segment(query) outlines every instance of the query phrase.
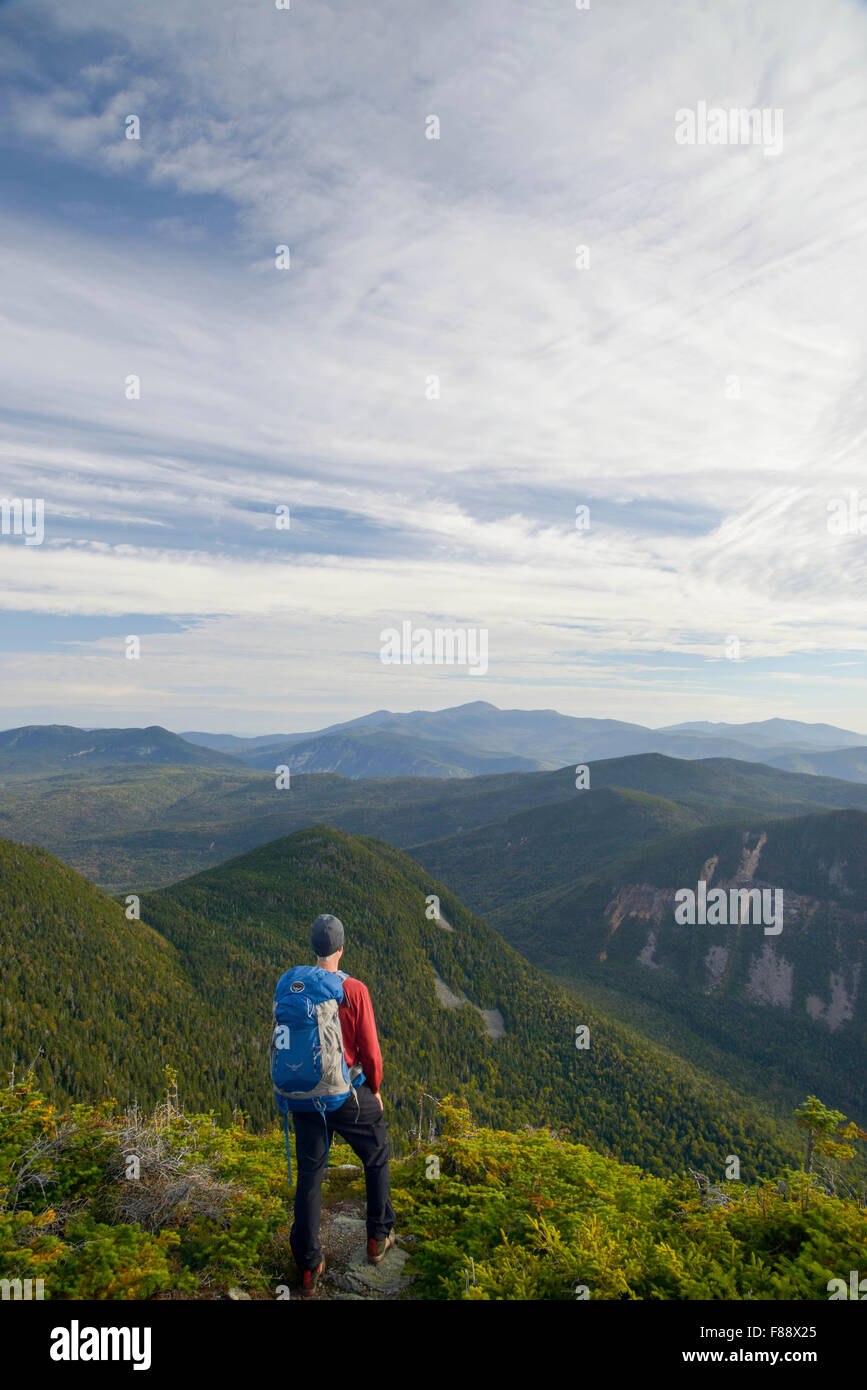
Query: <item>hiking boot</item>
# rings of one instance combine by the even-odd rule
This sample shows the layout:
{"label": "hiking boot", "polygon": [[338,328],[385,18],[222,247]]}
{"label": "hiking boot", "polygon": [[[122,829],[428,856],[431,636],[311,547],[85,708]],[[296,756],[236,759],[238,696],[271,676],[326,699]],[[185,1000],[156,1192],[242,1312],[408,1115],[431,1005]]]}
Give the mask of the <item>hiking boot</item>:
{"label": "hiking boot", "polygon": [[310,1269],[303,1271],[300,1287],[300,1293],[301,1297],[308,1298],[315,1296],[320,1277],[324,1270],[324,1259],[321,1259],[319,1265],[314,1269]]}
{"label": "hiking boot", "polygon": [[377,1239],[372,1237],[368,1239],[368,1243],[367,1260],[369,1264],[375,1265],[380,1263],[388,1250],[395,1244],[395,1235],[393,1229],[385,1238]]}

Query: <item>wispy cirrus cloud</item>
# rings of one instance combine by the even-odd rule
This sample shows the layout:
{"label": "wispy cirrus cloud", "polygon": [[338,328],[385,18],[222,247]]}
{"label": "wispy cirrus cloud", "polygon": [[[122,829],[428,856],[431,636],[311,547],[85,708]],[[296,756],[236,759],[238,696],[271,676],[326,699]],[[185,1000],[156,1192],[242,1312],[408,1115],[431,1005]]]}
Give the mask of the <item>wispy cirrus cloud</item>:
{"label": "wispy cirrus cloud", "polygon": [[[0,363],[7,389],[4,491],[46,497],[47,541],[22,562],[9,537],[0,541],[6,610],[82,615],[180,615],[185,629],[160,634],[153,714],[175,725],[211,661],[237,673],[209,707],[217,724],[259,709],[319,708],[325,688],[333,717],[356,714],[361,691],[375,703],[425,703],[375,663],[379,625],[404,612],[490,627],[499,637],[485,698],[537,704],[547,687],[570,711],[664,720],[796,713],[846,724],[849,694],[829,692],[820,675],[823,655],[863,649],[864,540],[828,533],[826,500],[860,483],[867,418],[863,381],[866,12],[842,0],[707,12],[685,3],[577,11],[560,4],[298,6],[283,12],[258,3],[159,3],[131,11],[94,0],[53,7],[38,3],[5,7],[7,156],[20,177],[4,229],[4,318]],[[615,652],[689,654],[715,661],[733,631],[753,660],[813,655],[816,681],[791,692],[785,712],[769,679],[698,677],[687,708],[675,681],[625,690],[619,665],[603,685],[581,660]],[[785,150],[773,160],[754,147],[678,146],[673,114],[698,102],[783,109]],[[109,691],[122,723],[128,672],[107,677],[109,647],[94,646],[89,691]],[[37,696],[55,649],[19,668],[14,709]],[[288,688],[278,672],[290,614],[292,645],[307,656]],[[587,625],[579,647],[565,651],[557,634],[576,615]],[[278,502],[292,507],[292,532],[277,536],[270,519]],[[575,531],[575,505],[591,505],[591,531]],[[141,117],[141,140],[123,138],[128,114]],[[274,268],[277,245],[291,247],[291,270]],[[128,375],[141,377],[141,399],[124,397]],[[440,140],[424,138],[429,114],[440,118]],[[576,269],[576,246],[588,247],[589,268]],[[263,644],[254,663],[243,631]]]}

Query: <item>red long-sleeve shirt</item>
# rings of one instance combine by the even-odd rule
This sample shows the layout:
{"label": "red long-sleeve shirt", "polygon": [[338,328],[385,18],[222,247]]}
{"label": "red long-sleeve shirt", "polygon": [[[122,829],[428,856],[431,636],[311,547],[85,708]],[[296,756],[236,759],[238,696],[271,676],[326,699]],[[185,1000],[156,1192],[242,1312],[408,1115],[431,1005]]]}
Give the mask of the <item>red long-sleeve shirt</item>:
{"label": "red long-sleeve shirt", "polygon": [[338,1007],[347,1066],[362,1065],[370,1091],[377,1093],[381,1087],[383,1067],[372,1003],[367,987],[360,981],[350,977],[343,981],[344,1000]]}

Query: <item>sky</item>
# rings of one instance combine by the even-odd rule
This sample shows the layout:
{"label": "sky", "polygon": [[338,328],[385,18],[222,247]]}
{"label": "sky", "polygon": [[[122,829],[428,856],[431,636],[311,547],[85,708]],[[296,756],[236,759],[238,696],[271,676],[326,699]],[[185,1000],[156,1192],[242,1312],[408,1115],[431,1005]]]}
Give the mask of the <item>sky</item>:
{"label": "sky", "polygon": [[[8,0],[0,5],[0,160],[3,190],[0,497],[44,504],[43,536],[27,544],[10,506],[0,539],[0,724],[146,725],[252,734],[311,730],[376,709],[437,709],[471,700],[652,724],[785,717],[866,729],[867,500],[864,305],[867,300],[867,5],[849,0],[732,0],[724,6],[676,0],[523,0],[359,1],[183,0]],[[382,662],[385,630],[450,630],[487,634],[487,666]],[[706,112],[763,112],[748,131]]]}

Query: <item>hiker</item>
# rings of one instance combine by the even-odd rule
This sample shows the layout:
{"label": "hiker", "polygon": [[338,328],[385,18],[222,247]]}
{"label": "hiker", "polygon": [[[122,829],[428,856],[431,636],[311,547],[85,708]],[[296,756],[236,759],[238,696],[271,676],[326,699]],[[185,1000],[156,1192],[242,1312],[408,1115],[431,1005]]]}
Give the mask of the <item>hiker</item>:
{"label": "hiker", "polygon": [[343,924],[333,915],[321,914],[312,925],[310,940],[318,965],[293,968],[280,977],[275,994],[270,1068],[276,1101],[283,1114],[290,1184],[292,1179],[287,1114],[294,1116],[298,1176],[290,1243],[301,1278],[300,1293],[312,1297],[325,1267],[319,1241],[321,1186],[334,1132],[346,1140],[363,1163],[366,1183],[368,1263],[379,1264],[394,1242],[394,1212],[390,1197],[388,1139],[381,1100],[382,1060],[368,987],[338,969],[345,938]]}

